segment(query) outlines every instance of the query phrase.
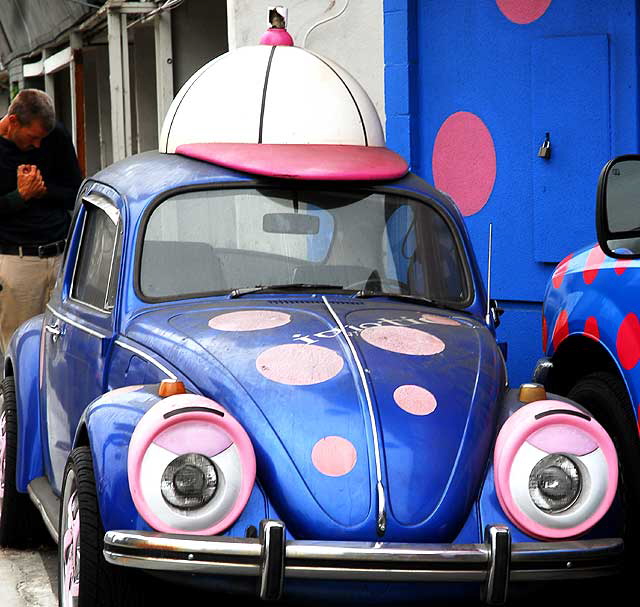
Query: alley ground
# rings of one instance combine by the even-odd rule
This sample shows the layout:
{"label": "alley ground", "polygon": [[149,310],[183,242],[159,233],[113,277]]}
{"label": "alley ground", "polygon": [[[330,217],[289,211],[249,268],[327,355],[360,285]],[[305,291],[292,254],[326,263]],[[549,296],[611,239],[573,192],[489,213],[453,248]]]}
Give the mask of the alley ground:
{"label": "alley ground", "polygon": [[52,546],[47,546],[38,551],[30,550],[12,550],[0,549],[0,604],[4,607],[54,607],[58,605],[54,590],[57,583],[56,562],[56,549]]}

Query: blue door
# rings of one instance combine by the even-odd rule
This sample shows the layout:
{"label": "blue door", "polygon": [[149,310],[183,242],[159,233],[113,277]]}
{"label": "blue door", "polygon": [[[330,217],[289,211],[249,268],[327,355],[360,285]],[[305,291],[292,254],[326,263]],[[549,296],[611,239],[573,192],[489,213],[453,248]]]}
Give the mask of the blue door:
{"label": "blue door", "polygon": [[[401,85],[402,79],[389,77],[401,67],[402,53],[406,53],[408,74],[406,89],[412,138],[410,148],[413,169],[454,198],[464,214],[482,269],[486,268],[488,226],[491,221],[494,230],[492,294],[506,310],[498,336],[509,343],[509,367],[512,384],[529,379],[535,361],[541,354],[541,321],[540,306],[547,281],[555,264],[576,248],[595,242],[595,188],[600,169],[612,154],[634,151],[638,148],[637,91],[636,2],[629,0],[586,2],[578,0],[506,0],[390,2],[386,2],[385,52],[387,59],[387,137],[394,142],[403,128],[401,102],[391,80]],[[397,41],[404,23],[404,40]],[[406,10],[404,22],[397,16]]]}
{"label": "blue door", "polygon": [[109,354],[114,334],[113,317],[121,244],[119,214],[115,207],[107,198],[93,194],[84,198],[74,226],[71,243],[62,274],[45,313],[43,337],[44,341],[43,377],[41,385],[42,421],[46,472],[55,491],[60,491],[63,473],[81,415],[88,404],[105,391],[104,387]]}

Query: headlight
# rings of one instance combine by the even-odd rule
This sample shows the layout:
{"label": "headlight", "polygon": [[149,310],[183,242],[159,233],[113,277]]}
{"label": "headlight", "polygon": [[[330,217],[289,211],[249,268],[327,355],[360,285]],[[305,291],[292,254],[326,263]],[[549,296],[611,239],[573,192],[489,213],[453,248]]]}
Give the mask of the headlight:
{"label": "headlight", "polygon": [[179,394],[165,398],[149,409],[137,425],[130,443],[128,461],[129,485],[134,503],[140,514],[150,526],[159,531],[171,533],[187,532],[204,535],[213,535],[223,531],[235,522],[247,503],[255,480],[255,458],[250,439],[239,423],[221,406],[209,399],[193,394]]}
{"label": "headlight", "polygon": [[544,400],[525,405],[508,419],[500,430],[494,452],[494,478],[497,496],[504,511],[514,524],[531,536],[547,539],[563,539],[580,535],[597,523],[608,510],[616,493],[618,478],[618,460],[612,441],[600,424],[575,406],[565,402]]}
{"label": "headlight", "polygon": [[541,459],[533,469],[529,478],[529,493],[534,503],[540,510],[550,513],[557,513],[565,511],[573,505],[579,497],[582,486],[581,475],[577,466],[570,457],[560,454],[552,454]]}
{"label": "headlight", "polygon": [[161,492],[163,497],[168,504],[182,510],[192,510],[201,508],[213,498],[217,487],[217,475],[215,465],[211,460],[202,454],[194,453],[187,453],[176,458],[165,468],[161,482]]}

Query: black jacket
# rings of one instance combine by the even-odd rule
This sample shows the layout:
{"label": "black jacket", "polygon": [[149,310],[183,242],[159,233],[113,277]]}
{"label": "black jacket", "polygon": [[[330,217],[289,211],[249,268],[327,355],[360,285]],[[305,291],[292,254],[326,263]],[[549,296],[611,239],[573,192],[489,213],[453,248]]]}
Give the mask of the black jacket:
{"label": "black jacket", "polygon": [[[82,178],[75,151],[70,136],[59,122],[52,132],[42,140],[40,148],[22,152],[8,139],[0,137],[0,244],[24,245],[29,244],[45,244],[66,238],[70,222],[69,211],[73,210],[76,196]],[[17,167],[21,164],[33,164],[39,168],[47,188],[47,195],[40,199],[23,200],[17,192]]]}

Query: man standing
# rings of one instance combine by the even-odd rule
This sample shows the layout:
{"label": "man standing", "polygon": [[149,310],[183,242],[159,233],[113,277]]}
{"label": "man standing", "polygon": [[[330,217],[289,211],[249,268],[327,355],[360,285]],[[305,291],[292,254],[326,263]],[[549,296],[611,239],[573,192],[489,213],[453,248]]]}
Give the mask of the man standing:
{"label": "man standing", "polygon": [[56,279],[70,223],[70,215],[81,180],[81,174],[72,141],[62,126],[56,123],[52,99],[45,93],[35,89],[25,89],[14,98],[6,114],[0,122],[0,351],[6,351],[12,333],[22,322],[43,311]]}

